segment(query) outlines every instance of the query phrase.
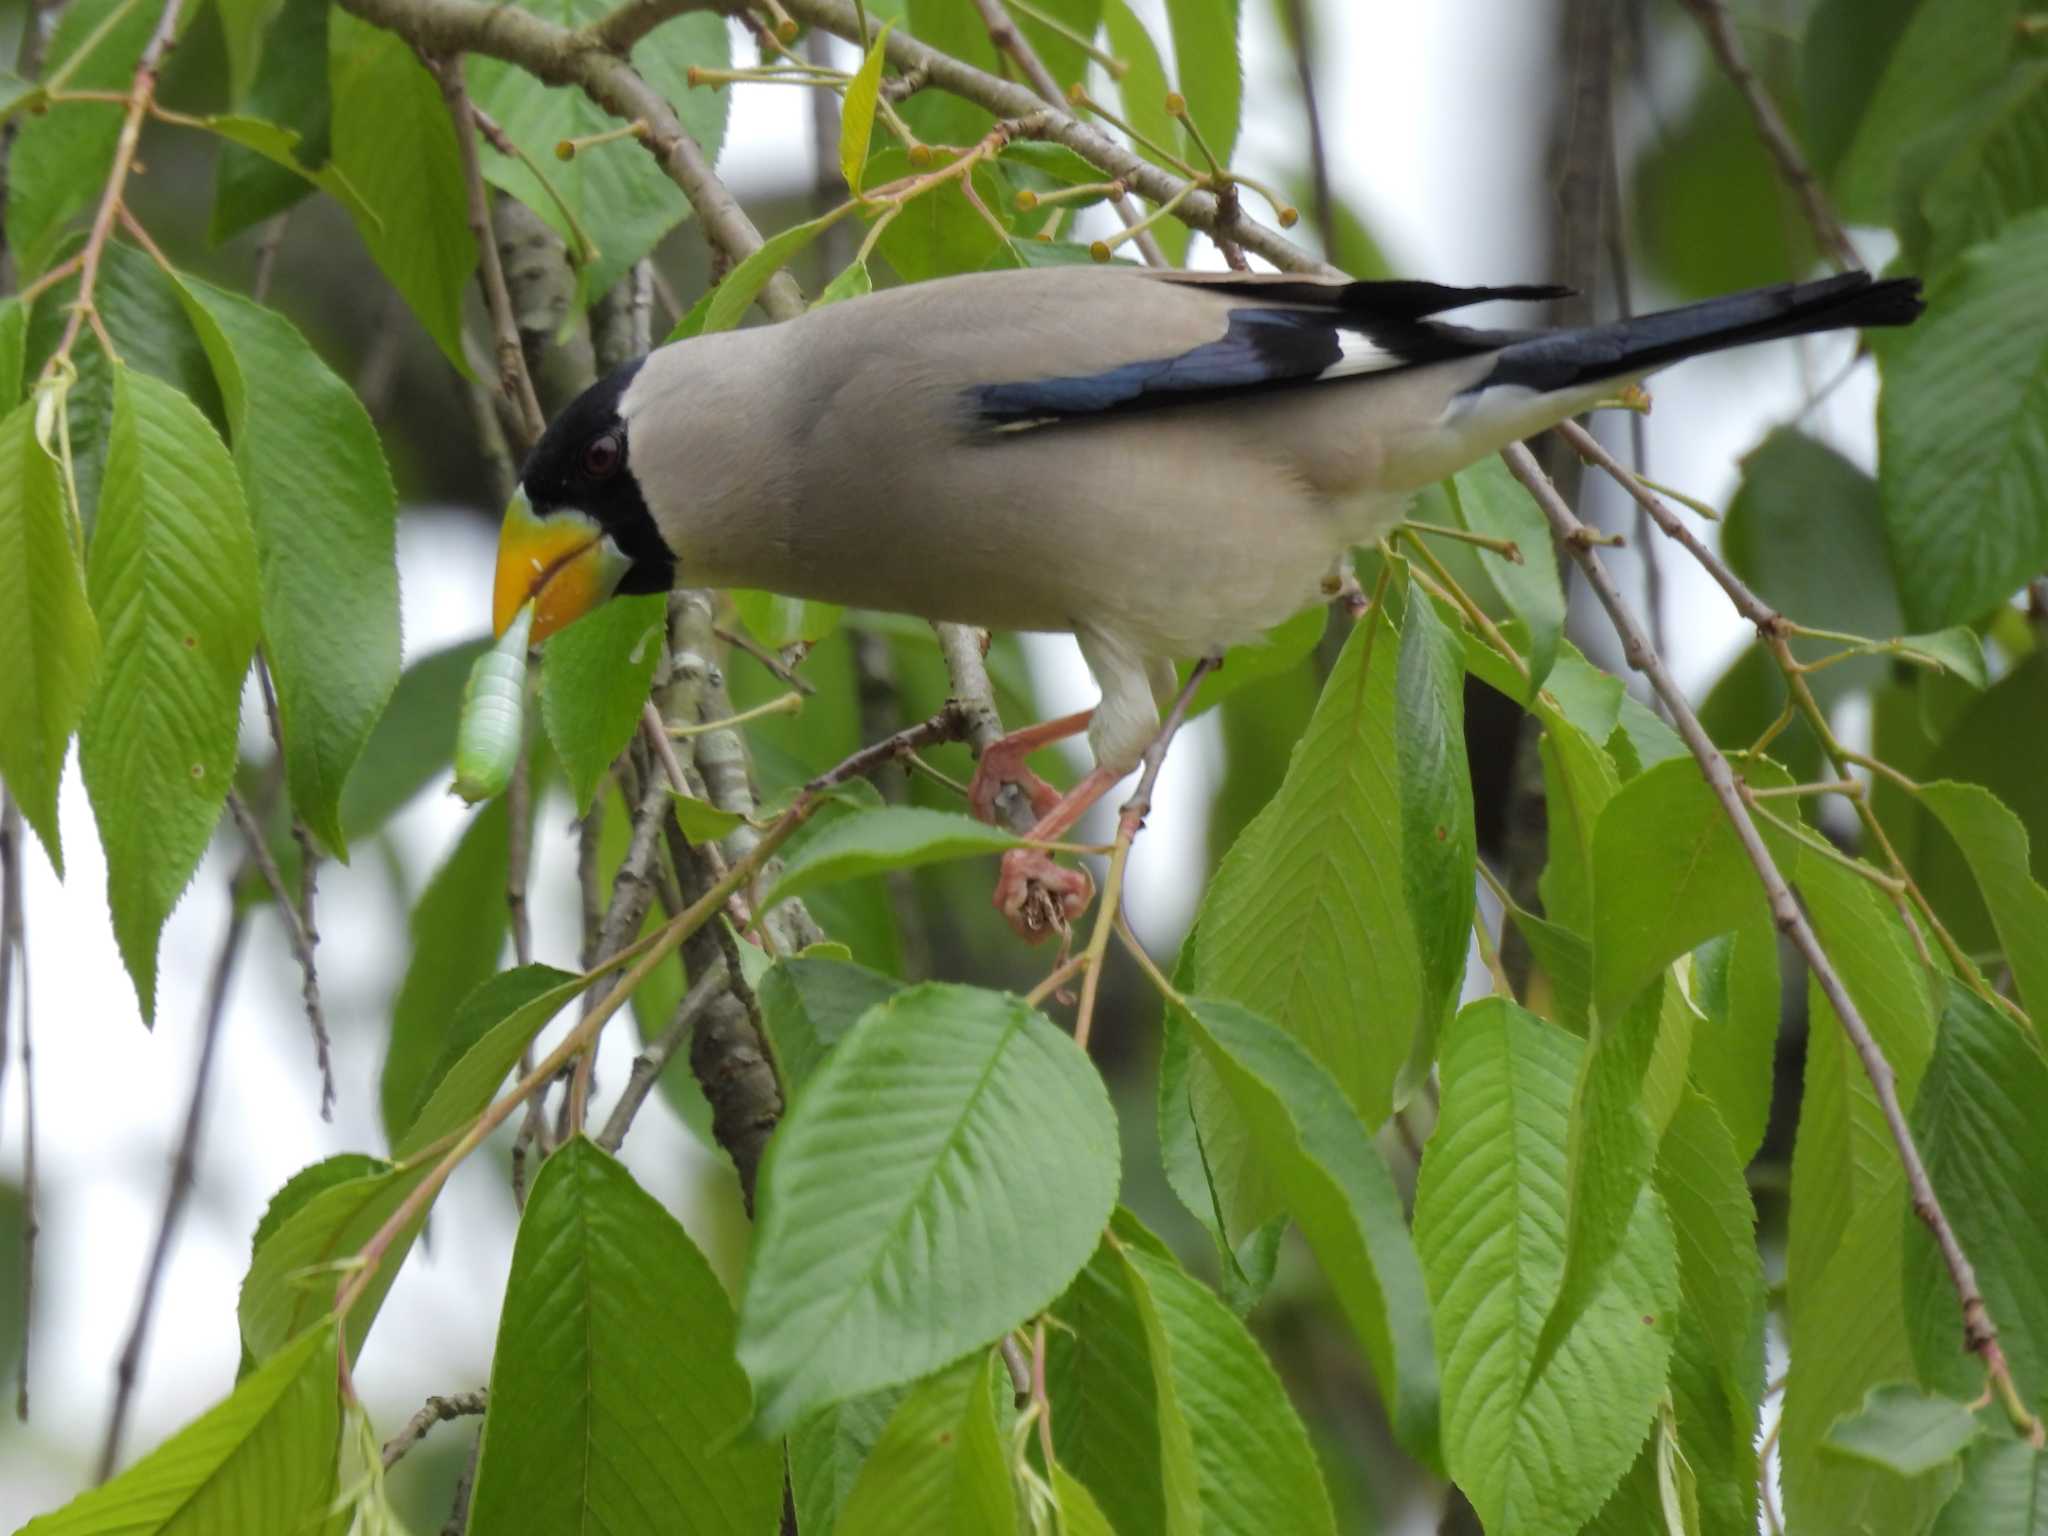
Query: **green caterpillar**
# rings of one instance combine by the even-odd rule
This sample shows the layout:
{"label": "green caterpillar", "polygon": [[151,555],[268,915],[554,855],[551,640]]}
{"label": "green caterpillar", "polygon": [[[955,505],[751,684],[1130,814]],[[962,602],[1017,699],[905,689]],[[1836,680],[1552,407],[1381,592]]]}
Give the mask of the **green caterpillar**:
{"label": "green caterpillar", "polygon": [[478,657],[466,685],[454,750],[454,793],[472,805],[500,794],[510,783],[522,746],[528,640],[534,614],[534,603],[525,603],[494,648]]}

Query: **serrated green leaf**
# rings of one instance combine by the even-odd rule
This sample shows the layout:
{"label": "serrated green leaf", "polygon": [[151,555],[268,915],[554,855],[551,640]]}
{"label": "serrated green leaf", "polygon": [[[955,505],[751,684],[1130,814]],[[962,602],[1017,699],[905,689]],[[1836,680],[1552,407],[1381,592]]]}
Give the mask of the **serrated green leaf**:
{"label": "serrated green leaf", "polygon": [[[352,1258],[425,1178],[429,1169],[380,1165],[376,1171],[334,1181],[318,1180],[319,1187],[259,1238],[241,1288],[237,1310],[246,1355],[261,1365],[329,1313]],[[347,1342],[350,1361],[359,1365],[363,1342],[425,1216],[399,1234],[349,1314]],[[305,1170],[292,1183],[307,1179],[314,1170]]]}
{"label": "serrated green leaf", "polygon": [[357,767],[344,784],[339,810],[343,831],[351,841],[373,834],[448,767],[463,690],[477,656],[489,647],[487,639],[460,643],[418,658],[405,668],[361,755]]}
{"label": "serrated green leaf", "polygon": [[2048,1455],[2022,1441],[1987,1439],[1974,1446],[1964,1457],[1962,1481],[1936,1521],[1929,1536],[2048,1536]]}
{"label": "serrated green leaf", "polygon": [[[266,1205],[251,1238],[251,1259],[289,1218],[324,1191],[351,1180],[386,1172],[390,1165],[378,1158],[358,1153],[342,1153],[329,1156],[298,1171],[272,1195]],[[255,1369],[257,1363],[244,1342],[237,1376],[239,1380]]]}
{"label": "serrated green leaf", "polygon": [[1746,1166],[1763,1142],[1774,1088],[1775,1056],[1782,1004],[1776,928],[1765,920],[1707,942],[1693,952],[1690,983],[1690,999],[1704,1017],[1690,1061],[1690,1073],[1700,1091],[1712,1105],[1735,1145],[1738,1163]]}
{"label": "serrated green leaf", "polygon": [[968,1531],[1013,1536],[1019,1526],[1007,1455],[996,1425],[992,1396],[997,1360],[991,1351],[960,1362],[914,1389],[897,1407],[850,1491],[834,1528],[842,1536],[945,1536]]}
{"label": "serrated green leaf", "polygon": [[335,853],[347,856],[340,806],[342,788],[397,683],[401,655],[395,546],[396,496],[375,427],[359,401],[283,316],[197,279],[183,280],[187,308],[220,384],[241,481],[248,496],[261,577],[265,653],[277,691],[292,807]]}
{"label": "serrated green leaf", "polygon": [[[1236,145],[1240,122],[1244,74],[1239,55],[1239,0],[1165,0],[1177,75],[1191,115],[1212,152],[1227,166]],[[1189,143],[1181,151],[1188,158],[1200,164],[1199,152]]]}
{"label": "serrated green leaf", "polygon": [[1619,772],[1598,741],[1567,720],[1546,718],[1538,749],[1543,770],[1549,834],[1549,857],[1538,886],[1548,919],[1576,933],[1589,936],[1594,930],[1593,883],[1594,834],[1598,820],[1619,787]]}
{"label": "serrated green leaf", "polygon": [[1569,1036],[1502,999],[1487,999],[1465,1008],[1447,1033],[1442,1057],[1442,1116],[1425,1152],[1417,1191],[1415,1238],[1431,1293],[1443,1386],[1445,1462],[1489,1528],[1568,1536],[1598,1509],[1636,1457],[1664,1384],[1680,1287],[1670,1224],[1654,1191],[1641,1192],[1626,1236],[1593,1301],[1532,1379],[1534,1340],[1563,1272],[1564,1174],[1569,1107],[1580,1048]]}
{"label": "serrated green leaf", "polygon": [[508,868],[510,819],[502,798],[479,810],[422,892],[408,920],[412,955],[392,1001],[390,1036],[380,1077],[379,1103],[385,1133],[395,1143],[417,1110],[427,1073],[445,1052],[450,1027],[462,1001],[496,972],[510,920],[503,894]]}
{"label": "serrated green leaf", "polygon": [[471,1516],[474,1528],[551,1536],[643,1528],[652,1510],[667,1510],[693,1533],[757,1536],[773,1528],[781,1505],[781,1447],[731,1438],[750,1409],[748,1385],[734,1357],[732,1309],[713,1271],[673,1217],[595,1144],[578,1136],[542,1165],[522,1216],[499,1326]]}
{"label": "serrated green leaf", "polygon": [[0,652],[10,659],[0,671],[0,774],[61,878],[64,869],[57,813],[58,792],[71,737],[83,717],[99,665],[99,634],[70,530],[59,468],[36,440],[34,403],[29,401],[0,418]]}
{"label": "serrated green leaf", "polygon": [[[1150,1343],[1164,1435],[1186,1446],[1169,1457],[1189,1456],[1197,1490],[1199,1530],[1239,1536],[1263,1536],[1272,1530],[1276,1511],[1286,1511],[1289,1531],[1308,1536],[1335,1532],[1328,1496],[1307,1435],[1276,1373],[1242,1323],[1208,1290],[1152,1245],[1126,1240],[1116,1246]],[[1185,1491],[1168,1487],[1174,1507],[1185,1510]]]}
{"label": "serrated green leaf", "polygon": [[807,953],[777,960],[756,988],[756,995],[788,1097],[793,1099],[813,1076],[829,1050],[839,1042],[868,1010],[902,990],[903,982],[847,961]]}
{"label": "serrated green leaf", "polygon": [[890,1389],[826,1408],[792,1430],[788,1440],[789,1477],[800,1536],[833,1536],[840,1511],[905,1393],[899,1389]]}
{"label": "serrated green leaf", "polygon": [[0,301],[0,415],[10,411],[23,399],[23,377],[29,307],[17,298],[10,297]]}
{"label": "serrated green leaf", "polygon": [[1947,782],[1922,785],[1918,798],[1924,807],[1935,815],[1962,851],[1988,906],[2023,1002],[2035,1018],[2048,1017],[2048,892],[2031,874],[2028,831],[2013,812],[1982,786]]}
{"label": "serrated green leaf", "polygon": [[1118,1165],[1115,1119],[1099,1076],[1071,1039],[1013,998],[965,987],[930,984],[905,991],[874,1007],[829,1055],[776,1132],[760,1170],[759,1219],[742,1298],[739,1354],[756,1386],[758,1433],[775,1434],[825,1404],[916,1377],[1028,1317],[1051,1301],[1085,1261],[1114,1203]]}
{"label": "serrated green leaf", "polygon": [[256,557],[234,464],[213,429],[188,399],[152,376],[117,366],[105,480],[87,568],[87,588],[102,631],[102,673],[80,731],[80,760],[108,863],[108,895],[117,938],[146,1019],[153,1018],[158,935],[204,853],[232,780],[241,688],[257,638],[259,598]]}
{"label": "serrated green leaf", "polygon": [[[1326,627],[1327,610],[1320,606],[1306,609],[1252,641],[1227,649],[1222,665],[1209,671],[1198,686],[1184,718],[1193,719],[1250,685],[1259,684],[1303,665],[1321,640]],[[1181,665],[1179,673],[1183,685],[1192,663]]]}
{"label": "serrated green leaf", "polygon": [[783,900],[829,884],[944,861],[1003,852],[1021,845],[1014,835],[962,814],[909,806],[887,806],[836,820],[800,845],[787,859],[782,873],[760,904],[763,911]]}
{"label": "serrated green leaf", "polygon": [[1917,199],[1928,234],[1917,255],[1926,270],[1940,270],[1968,247],[1995,234],[2005,224],[2048,203],[2048,63],[2038,60],[2019,64],[1985,96],[1976,112],[1963,114],[1969,127],[1947,145],[1938,168],[1930,170]]}
{"label": "serrated green leaf", "polygon": [[1918,1477],[1958,1458],[1981,1432],[1969,1403],[1928,1394],[1908,1383],[1873,1388],[1860,1410],[1837,1421],[1827,1434],[1826,1449],[1887,1469],[1905,1478]]}
{"label": "serrated green leaf", "polygon": [[861,66],[847,86],[842,102],[839,147],[839,158],[843,177],[852,193],[860,194],[877,105],[881,76],[886,60],[886,40],[894,21],[886,21],[875,38]]}
{"label": "serrated green leaf", "polygon": [[[6,193],[7,243],[23,281],[41,274],[53,261],[56,237],[72,215],[98,199],[106,181],[125,112],[120,102],[73,102],[19,124],[9,157]],[[44,82],[61,80],[67,90],[129,92],[140,55],[162,12],[141,0],[80,0],[60,13],[45,56]]]}
{"label": "serrated green leaf", "polygon": [[[1912,1131],[1957,1240],[1969,1257],[1988,1310],[1997,1321],[1999,1343],[2016,1381],[2030,1383],[2048,1377],[2048,1190],[2039,1176],[2035,1146],[2048,1103],[2048,1066],[2036,1040],[1959,983],[1946,980],[1937,1046],[1910,1112]],[[1905,1219],[1905,1312],[1921,1386],[1959,1398],[1974,1398],[1985,1387],[1982,1367],[1958,1348],[1960,1317],[1954,1286],[1932,1236],[1909,1215]]]}
{"label": "serrated green leaf", "polygon": [[1519,563],[1481,548],[1476,557],[1512,614],[1523,622],[1529,634],[1530,690],[1542,688],[1551,673],[1563,634],[1565,600],[1550,532],[1544,515],[1496,455],[1470,467],[1443,485],[1459,525],[1472,532],[1513,541],[1522,558]]}
{"label": "serrated green leaf", "polygon": [[1061,1464],[1055,1462],[1051,1477],[1059,1536],[1118,1536],[1087,1487]]}
{"label": "serrated green leaf", "polygon": [[[732,269],[711,292],[696,334],[710,334],[735,328],[768,281],[802,250],[852,209],[848,204],[807,222],[779,231]],[[670,339],[683,332],[691,317],[686,316]]]}
{"label": "serrated green leaf", "polygon": [[337,1327],[327,1324],[311,1329],[238,1384],[232,1393],[117,1477],[85,1493],[55,1513],[29,1521],[20,1536],[150,1536],[217,1531],[299,1531],[320,1519],[334,1496],[341,1421],[336,1379]]}
{"label": "serrated green leaf", "polygon": [[1885,469],[1880,488],[1890,551],[1908,624],[1921,631],[1974,621],[2048,564],[2048,421],[2039,403],[2048,371],[2048,296],[2032,278],[2048,263],[2048,209],[2008,224],[1996,239],[1974,248],[1932,285],[1927,318],[1881,352],[1884,383],[1879,412],[1880,452]]}
{"label": "serrated green leaf", "polygon": [[[1252,1006],[1293,1037],[1335,1078],[1365,1125],[1376,1128],[1391,1111],[1394,1087],[1426,1008],[1423,963],[1405,898],[1396,686],[1398,636],[1378,609],[1350,635],[1279,791],[1226,855],[1202,902],[1192,990]],[[1251,1159],[1248,1140],[1206,1067],[1197,1066],[1190,1082],[1198,1122],[1232,1242],[1274,1214],[1274,1191]]]}
{"label": "serrated green leaf", "polygon": [[1314,1249],[1371,1366],[1396,1433],[1410,1453],[1426,1465],[1436,1461],[1438,1405],[1427,1298],[1397,1192],[1368,1132],[1328,1074],[1292,1038],[1234,1003],[1189,999],[1187,1024],[1246,1122],[1260,1156]]}
{"label": "serrated green leaf", "polygon": [[538,1029],[589,986],[578,976],[543,965],[525,965],[490,977],[457,1002],[441,1033],[439,1051],[418,1075],[410,1103],[395,1105],[390,1132],[396,1158],[411,1158],[482,1109]]}
{"label": "serrated green leaf", "polygon": [[[471,55],[468,66],[471,91],[533,163],[543,167],[551,193],[526,163],[485,151],[482,167],[488,179],[526,204],[575,249],[581,244],[557,200],[558,195],[598,247],[599,255],[578,273],[579,301],[584,306],[606,291],[691,212],[688,202],[648,149],[629,141],[593,146],[563,163],[554,151],[561,141],[616,129],[620,124],[578,90],[544,84],[527,71],[504,61]],[[672,106],[709,164],[720,154],[730,108],[731,89],[692,89],[687,78],[691,67],[724,68],[731,63],[729,29],[722,16],[699,14],[672,17],[640,39],[628,58],[639,74]],[[603,0],[523,0],[525,10],[571,30],[583,28],[607,14]]]}
{"label": "serrated green leaf", "polygon": [[405,40],[334,8],[329,20],[332,162],[376,217],[376,224],[358,222],[358,230],[373,259],[459,373],[469,376],[461,332],[464,291],[477,267],[477,247],[466,218],[467,198],[453,126],[440,88]]}
{"label": "serrated green leaf", "polygon": [[1824,0],[1807,24],[1804,47],[1807,136],[1817,171],[1831,184],[1839,211],[1852,222],[1887,223],[1895,213],[1895,190],[1905,152],[1916,141],[2001,79],[2017,38],[2015,24],[2022,0],[1831,0]]}
{"label": "serrated green leaf", "polygon": [[215,244],[295,204],[313,188],[306,172],[326,166],[330,151],[329,38],[326,0],[282,0],[264,32],[256,72],[247,92],[233,97],[237,110],[297,137],[290,149],[293,162],[289,167],[272,156],[266,143],[262,152],[233,142],[223,145],[216,165],[214,201],[208,235]]}
{"label": "serrated green leaf", "polygon": [[662,651],[667,599],[660,593],[614,599],[549,640],[542,652],[540,699],[542,721],[568,779],[571,796],[579,814],[587,812],[600,781],[636,731]]}
{"label": "serrated green leaf", "polygon": [[796,643],[813,644],[823,639],[837,627],[843,610],[839,605],[802,599],[751,589],[737,589],[730,594],[735,608],[749,632],[766,648],[777,651]]}

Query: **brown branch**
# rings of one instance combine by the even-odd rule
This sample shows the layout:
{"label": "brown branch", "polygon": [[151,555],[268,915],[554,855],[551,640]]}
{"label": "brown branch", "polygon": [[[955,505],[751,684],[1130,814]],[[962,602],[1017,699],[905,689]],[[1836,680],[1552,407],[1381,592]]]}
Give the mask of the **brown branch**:
{"label": "brown branch", "polygon": [[675,1054],[692,1038],[702,1014],[727,987],[727,973],[723,964],[699,974],[680,1002],[669,1025],[658,1038],[648,1044],[634,1061],[626,1084],[596,1142],[607,1152],[616,1153],[650,1091]]}
{"label": "brown branch", "polygon": [[[688,135],[670,104],[619,54],[593,34],[556,26],[518,7],[471,0],[341,0],[345,8],[362,19],[396,33],[431,55],[476,53],[505,60],[526,70],[545,85],[578,87],[598,106],[622,122],[645,121],[649,131],[639,142],[689,200],[709,240],[735,262],[761,246],[760,233],[712,169],[700,146]],[[802,294],[787,273],[779,273],[765,285],[757,302],[772,319],[790,318],[804,310]],[[714,7],[696,4],[678,6],[667,14]]]}
{"label": "brown branch", "polygon": [[1756,129],[1782,180],[1797,198],[1823,252],[1839,269],[1856,270],[1863,265],[1815,174],[1802,156],[1788,127],[1749,62],[1725,0],[1679,0],[1698,21],[1726,76],[1745,100]]}
{"label": "brown branch", "polygon": [[293,900],[256,819],[238,792],[230,789],[226,805],[243,838],[250,864],[259,872],[282,919],[289,944],[301,970],[303,1003],[313,1038],[322,1087],[321,1110],[322,1119],[331,1121],[336,1094],[329,1038],[318,981],[315,936],[306,920],[311,910],[314,861],[309,839],[302,841],[302,906]]}
{"label": "brown branch", "polygon": [[[986,633],[960,624],[934,623],[952,692],[950,707],[960,712],[964,737],[976,759],[1005,735],[984,660]],[[996,803],[1004,819],[1019,836],[1029,833],[1036,819],[1027,794],[1015,783],[1005,783]]]}
{"label": "brown branch", "polygon": [[132,1323],[117,1364],[115,1394],[101,1449],[96,1479],[103,1484],[114,1472],[160,1288],[182,1213],[194,1186],[205,1106],[230,985],[245,933],[246,910],[235,896],[235,881],[229,881],[229,918],[211,973],[201,1021],[201,1046],[182,1130],[172,1164],[161,1214]]}
{"label": "brown branch", "polygon": [[449,1396],[431,1395],[399,1433],[383,1444],[381,1452],[382,1467],[387,1471],[423,1439],[436,1425],[462,1417],[481,1415],[486,1411],[488,1396],[484,1388]]}
{"label": "brown branch", "polygon": [[1798,949],[1856,1051],[1877,1098],[1907,1180],[1913,1209],[1934,1235],[1960,1303],[1966,1347],[1980,1356],[2011,1421],[2039,1448],[2044,1432],[2015,1386],[1974,1271],[1940,1205],[1896,1092],[1896,1075],[1762,839],[1732,768],[1708,735],[1666,666],[1639,628],[1592,544],[1591,533],[1557,494],[1525,447],[1517,444],[1502,453],[1511,472],[1530,491],[1606,611],[1630,666],[1648,678],[1727,816],[1765,892],[1776,928]]}

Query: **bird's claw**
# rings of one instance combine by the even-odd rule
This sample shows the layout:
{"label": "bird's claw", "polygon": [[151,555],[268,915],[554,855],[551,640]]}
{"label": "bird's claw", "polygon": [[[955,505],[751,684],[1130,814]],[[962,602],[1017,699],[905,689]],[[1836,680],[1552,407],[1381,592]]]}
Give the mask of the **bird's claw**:
{"label": "bird's claw", "polygon": [[1023,753],[1004,751],[1004,743],[999,741],[984,752],[977,765],[969,787],[970,810],[976,818],[991,825],[1002,825],[1003,818],[998,814],[998,801],[1006,784],[1015,783],[1029,800],[1035,818],[1043,818],[1060,800],[1060,791],[1023,765]]}
{"label": "bird's claw", "polygon": [[1021,938],[1037,945],[1054,932],[1064,933],[1071,922],[1087,910],[1094,897],[1094,881],[1085,869],[1060,866],[1043,850],[1019,847],[1004,854],[993,903]]}

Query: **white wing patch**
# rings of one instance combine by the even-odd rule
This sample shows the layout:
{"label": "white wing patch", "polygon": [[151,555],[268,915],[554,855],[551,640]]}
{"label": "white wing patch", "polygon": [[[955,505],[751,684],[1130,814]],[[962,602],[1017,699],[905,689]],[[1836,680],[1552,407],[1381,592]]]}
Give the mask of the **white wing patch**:
{"label": "white wing patch", "polygon": [[1316,377],[1319,381],[1389,370],[1404,366],[1407,361],[1397,354],[1377,345],[1363,332],[1340,328],[1336,331],[1340,350],[1340,359],[1324,369]]}

